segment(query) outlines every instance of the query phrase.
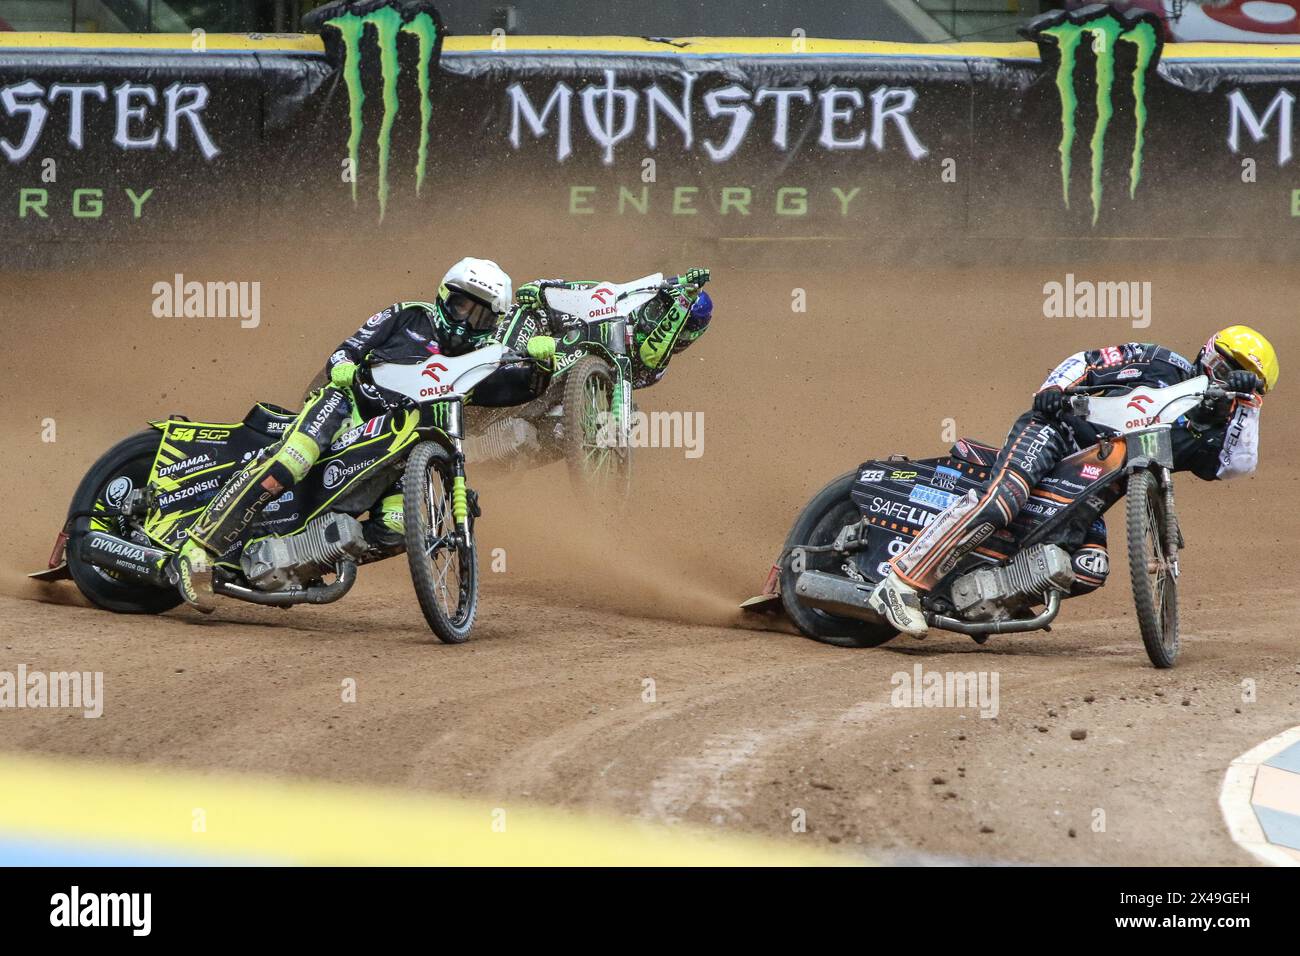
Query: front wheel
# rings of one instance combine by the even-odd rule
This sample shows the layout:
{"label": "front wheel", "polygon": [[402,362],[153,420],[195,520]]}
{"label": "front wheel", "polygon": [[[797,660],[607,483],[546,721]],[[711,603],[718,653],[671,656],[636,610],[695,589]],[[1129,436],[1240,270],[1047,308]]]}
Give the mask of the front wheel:
{"label": "front wheel", "polygon": [[1177,527],[1172,508],[1172,495],[1167,493],[1151,470],[1133,472],[1128,481],[1126,508],[1128,547],[1131,579],[1137,617],[1145,649],[1154,666],[1162,669],[1174,666],[1180,649],[1177,591]]}
{"label": "front wheel", "polygon": [[618,423],[615,416],[616,374],[607,362],[595,356],[588,355],[579,360],[566,374],[563,397],[564,452],[573,486],[580,494],[594,495],[598,500],[611,496],[616,499],[626,498],[630,494],[631,474],[631,447],[618,447]]}
{"label": "front wheel", "polygon": [[[795,589],[797,575],[791,567],[790,550],[799,546],[822,546],[832,543],[845,525],[856,523],[861,517],[858,507],[849,496],[857,474],[855,470],[836,478],[814,497],[799,515],[785,543],[780,578],[781,599],[786,613],[804,635],[821,642],[842,647],[876,647],[892,639],[899,632],[891,626],[838,616],[816,608],[807,607],[798,600]],[[843,559],[824,552],[809,556],[808,568],[841,575],[842,570],[835,565]]]}
{"label": "front wheel", "polygon": [[467,640],[476,617],[478,590],[476,546],[471,535],[469,541],[464,541],[456,526],[453,503],[455,483],[454,466],[449,452],[432,441],[417,444],[407,462],[403,483],[406,552],[417,597],[426,621],[439,639],[446,643],[457,644]]}

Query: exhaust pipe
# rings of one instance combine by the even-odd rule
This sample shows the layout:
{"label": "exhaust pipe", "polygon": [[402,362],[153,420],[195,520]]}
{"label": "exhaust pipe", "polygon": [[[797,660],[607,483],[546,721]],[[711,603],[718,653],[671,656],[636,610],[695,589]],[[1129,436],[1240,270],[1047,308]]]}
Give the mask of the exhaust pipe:
{"label": "exhaust pipe", "polygon": [[349,559],[336,566],[337,579],[330,584],[272,592],[259,591],[243,586],[220,580],[214,582],[214,592],[250,603],[266,606],[285,607],[301,604],[327,604],[339,600],[351,589],[357,578],[357,564]]}
{"label": "exhaust pipe", "polygon": [[874,623],[883,623],[882,618],[866,604],[874,584],[857,582],[839,576],[817,571],[805,571],[797,578],[795,588],[798,599],[801,603],[842,617],[847,617]]}
{"label": "exhaust pipe", "polygon": [[1044,629],[1057,617],[1061,604],[1061,592],[1052,588],[1047,595],[1045,609],[1037,615],[1031,618],[975,622],[970,622],[939,615],[928,615],[929,623],[933,627],[979,637],[993,634],[1020,633]]}
{"label": "exhaust pipe", "polygon": [[101,531],[89,531],[76,542],[80,558],[88,563],[119,573],[138,581],[161,587],[171,587],[164,570],[169,553],[157,548],[140,544]]}

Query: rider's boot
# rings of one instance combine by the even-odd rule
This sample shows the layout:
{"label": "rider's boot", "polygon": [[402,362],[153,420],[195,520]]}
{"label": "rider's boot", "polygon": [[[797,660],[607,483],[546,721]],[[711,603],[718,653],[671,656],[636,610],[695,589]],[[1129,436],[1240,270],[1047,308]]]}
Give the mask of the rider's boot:
{"label": "rider's boot", "polygon": [[370,518],[362,525],[364,538],[374,551],[384,553],[400,551],[405,541],[405,530],[403,500],[400,481],[395,487],[399,490],[385,496],[377,509],[373,509]]}
{"label": "rider's boot", "polygon": [[213,556],[195,540],[187,538],[179,553],[170,562],[170,572],[179,593],[190,606],[204,613],[211,613],[218,605],[218,597],[213,587]]}
{"label": "rider's boot", "polygon": [[893,569],[874,589],[868,599],[869,606],[902,633],[918,638],[923,638],[929,629],[922,610],[919,592],[901,580]]}

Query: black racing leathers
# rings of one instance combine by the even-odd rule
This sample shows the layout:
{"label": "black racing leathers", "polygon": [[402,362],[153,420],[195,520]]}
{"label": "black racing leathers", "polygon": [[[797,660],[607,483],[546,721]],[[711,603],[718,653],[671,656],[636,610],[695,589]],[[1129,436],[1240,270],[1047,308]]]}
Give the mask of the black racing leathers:
{"label": "black racing leathers", "polygon": [[[228,482],[192,526],[189,537],[215,555],[220,555],[239,539],[268,503],[302,479],[341,430],[383,413],[383,392],[362,378],[350,389],[340,389],[328,384],[310,394],[301,413],[278,442],[266,448]],[[326,376],[343,361],[362,366],[378,362],[415,363],[437,354],[460,355],[489,343],[491,334],[471,336],[445,322],[436,303],[398,303],[370,317],[357,332],[344,341],[327,361]],[[531,362],[503,367],[477,385],[467,401],[483,405],[510,405],[526,403],[541,394],[549,383],[549,372]],[[385,525],[391,532],[401,527],[400,504],[392,493],[384,498]]]}
{"label": "black racing leathers", "polygon": [[[437,303],[417,302],[399,302],[372,316],[330,356],[326,368],[327,377],[336,365],[347,362],[362,366],[384,362],[413,363],[437,354],[460,355],[483,346],[492,340],[490,333],[471,334],[446,322]],[[539,396],[549,383],[549,374],[534,363],[505,365],[478,384],[467,399],[468,404],[495,407],[523,404]],[[361,418],[366,419],[382,412],[381,391],[364,380],[352,390]]]}
{"label": "black racing leathers", "polygon": [[240,540],[247,528],[270,502],[298,483],[308,472],[338,433],[349,425],[351,408],[347,393],[327,386],[313,393],[296,419],[275,443],[265,448],[243,468],[229,479],[189,529],[187,536],[214,556],[220,556]]}
{"label": "black racing leathers", "polygon": [[[956,566],[962,557],[999,529],[1009,525],[1026,501],[1030,491],[1067,454],[1097,442],[1103,430],[1084,419],[1066,414],[1053,420],[1031,410],[1020,416],[1010,430],[984,489],[968,493],[945,509],[891,564],[906,584],[929,591]],[[1172,429],[1175,470],[1188,471],[1207,480],[1249,473],[1256,466],[1259,401],[1235,403],[1207,419],[1181,418]],[[1201,374],[1196,365],[1173,351],[1155,344],[1130,343],[1074,354],[1058,365],[1039,389],[1091,386],[1123,391],[1136,386],[1167,387]],[[1104,530],[1092,529],[1088,545],[1104,548]],[[1105,561],[1090,562],[1104,569]]]}

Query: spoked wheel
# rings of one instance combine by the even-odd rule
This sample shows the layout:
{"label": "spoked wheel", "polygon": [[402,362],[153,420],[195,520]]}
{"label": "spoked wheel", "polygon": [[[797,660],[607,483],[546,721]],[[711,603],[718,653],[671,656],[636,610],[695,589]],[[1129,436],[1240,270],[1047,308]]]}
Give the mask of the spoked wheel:
{"label": "spoked wheel", "polygon": [[467,640],[475,620],[478,592],[476,544],[460,540],[453,512],[453,463],[450,453],[436,443],[424,442],[416,446],[408,459],[403,482],[406,549],[414,586],[424,617],[437,637],[445,643],[457,644]]}
{"label": "spoked wheel", "polygon": [[[792,570],[790,558],[786,557],[780,570],[780,587],[783,606],[791,619],[803,634],[817,641],[843,647],[875,647],[888,641],[899,633],[891,626],[839,616],[799,603],[794,586],[799,575]],[[836,478],[813,498],[797,519],[783,549],[787,553],[796,546],[824,546],[833,542],[843,527],[861,519],[860,511],[849,495],[857,476],[856,470]],[[841,563],[845,560],[827,552],[807,556],[807,569],[842,575]]]}
{"label": "spoked wheel", "polygon": [[630,493],[631,475],[631,447],[617,447],[614,411],[615,373],[606,362],[594,356],[586,356],[578,361],[567,374],[564,391],[564,448],[570,474],[575,490],[601,498],[623,499]]}
{"label": "spoked wheel", "polygon": [[1128,545],[1131,578],[1137,616],[1145,648],[1153,665],[1158,668],[1172,668],[1180,649],[1177,591],[1177,556],[1178,532],[1172,506],[1172,491],[1165,492],[1153,471],[1136,471],[1129,477],[1126,508]]}

